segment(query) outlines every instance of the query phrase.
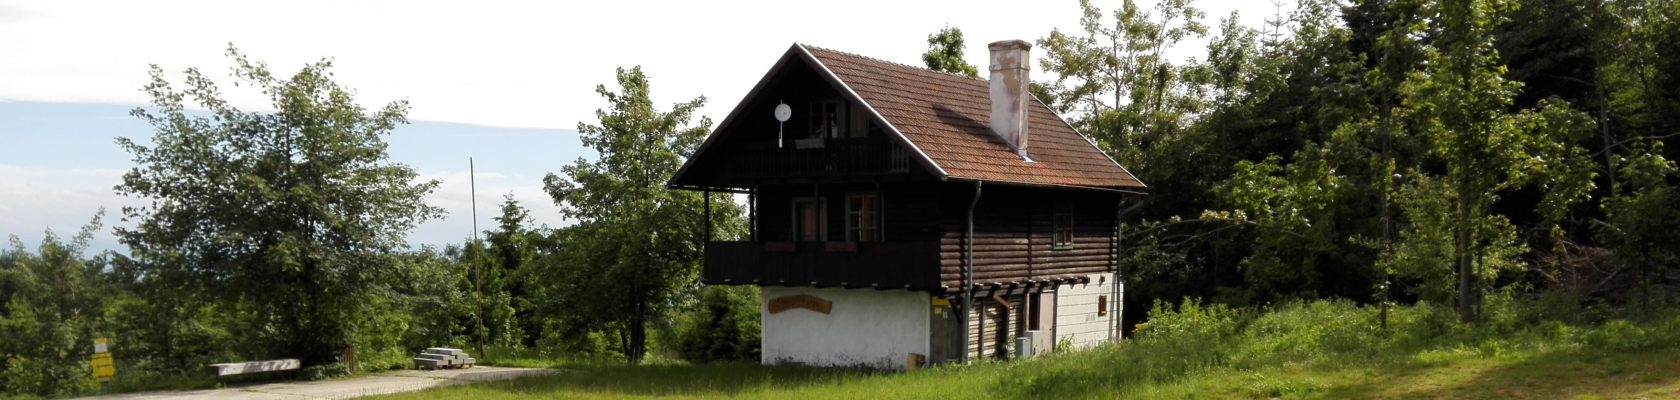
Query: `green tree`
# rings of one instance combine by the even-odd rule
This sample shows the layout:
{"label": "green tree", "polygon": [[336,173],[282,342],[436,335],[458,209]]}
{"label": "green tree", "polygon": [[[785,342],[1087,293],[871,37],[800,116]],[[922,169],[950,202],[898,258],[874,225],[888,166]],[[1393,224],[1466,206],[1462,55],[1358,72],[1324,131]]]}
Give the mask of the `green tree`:
{"label": "green tree", "polygon": [[510,193],[505,196],[501,210],[502,214],[494,219],[499,223],[497,230],[485,231],[491,260],[493,283],[486,283],[485,290],[490,293],[497,293],[491,304],[512,311],[506,315],[507,321],[496,321],[491,325],[499,327],[503,333],[492,334],[504,345],[521,344],[529,346],[535,344],[533,335],[540,330],[540,322],[535,316],[535,304],[531,298],[530,270],[539,247],[541,233],[527,226],[530,220],[529,211],[524,207]]}
{"label": "green tree", "polygon": [[[227,53],[235,62],[233,76],[269,96],[274,113],[243,111],[224,100],[216,83],[195,68],[185,70],[185,89],[173,88],[160,67],[151,66],[151,83],[144,87],[153,109],[137,108],[132,114],[154,126],[153,145],[118,137],[117,143],[133,155],[136,165],[115,189],[122,195],[150,200],[148,205],[124,208],[125,217],[136,221],[135,227],[115,230],[138,264],[139,293],[157,304],[217,305],[243,316],[252,334],[235,335],[245,357],[298,357],[311,366],[334,362],[339,345],[358,342],[357,321],[367,318],[372,300],[385,295],[399,267],[394,254],[405,245],[403,236],[420,222],[441,216],[443,210],[426,205],[423,198],[437,187],[438,181],[419,181],[413,168],[389,160],[381,137],[406,120],[407,102],[398,100],[371,112],[354,102],[352,91],[333,82],[328,59],[308,64],[288,78],[277,77],[265,63],[252,62],[230,45]],[[188,101],[208,111],[204,117],[187,112]]]}
{"label": "green tree", "polygon": [[[657,111],[650,97],[649,80],[639,67],[617,70],[618,93],[599,85],[595,91],[608,101],[608,108],[596,112],[600,125],[580,123],[578,128],[583,144],[597,151],[599,158],[593,161],[583,159],[562,168],[563,177],[552,173],[545,177],[545,189],[561,207],[562,215],[579,223],[568,228],[568,261],[560,273],[568,289],[558,294],[570,301],[572,315],[588,316],[604,325],[619,325],[619,341],[626,359],[635,364],[645,356],[649,320],[664,315],[679,294],[696,289],[702,249],[702,235],[713,232],[729,235],[739,232],[741,208],[722,193],[703,194],[669,189],[664,185],[703,140],[711,125],[711,119],[702,117],[697,125],[689,125],[693,112],[705,102],[704,97],[674,105],[670,111]],[[709,202],[713,226],[705,226],[703,213]]]}
{"label": "green tree", "polygon": [[1621,180],[1616,183],[1611,196],[1603,201],[1606,217],[1598,230],[1599,241],[1606,247],[1614,251],[1618,259],[1629,266],[1636,272],[1647,300],[1651,294],[1651,282],[1659,273],[1680,261],[1680,237],[1673,233],[1674,227],[1680,226],[1680,198],[1670,180],[1680,173],[1673,163],[1660,155],[1661,148],[1642,148],[1640,153],[1621,160]]}
{"label": "green tree", "polygon": [[963,57],[965,44],[961,30],[953,27],[947,27],[927,37],[929,50],[921,56],[927,67],[932,70],[964,75],[973,78],[979,78],[977,67],[966,62]]}
{"label": "green tree", "polygon": [[1425,15],[1436,15],[1432,45],[1424,51],[1428,66],[1413,74],[1402,87],[1410,124],[1428,141],[1428,154],[1445,169],[1443,186],[1424,195],[1453,200],[1448,213],[1450,220],[1442,228],[1451,230],[1451,256],[1457,282],[1458,312],[1466,323],[1473,318],[1473,301],[1477,279],[1491,279],[1493,262],[1479,262],[1489,249],[1503,248],[1516,239],[1508,219],[1491,211],[1498,192],[1553,178],[1544,185],[1548,194],[1541,213],[1554,218],[1561,217],[1567,206],[1585,196],[1592,175],[1587,171],[1585,183],[1577,178],[1583,175],[1569,161],[1578,160],[1577,151],[1565,144],[1578,140],[1585,118],[1559,104],[1543,102],[1539,111],[1510,112],[1519,84],[1503,78],[1507,69],[1500,63],[1492,42],[1492,32],[1512,3],[1499,0],[1442,0],[1425,4]]}
{"label": "green tree", "polygon": [[[1109,16],[1089,1],[1081,1],[1080,32],[1067,34],[1058,29],[1036,42],[1042,69],[1053,79],[1037,84],[1034,93],[1068,117],[1069,122],[1094,141],[1097,146],[1152,186],[1152,202],[1162,205],[1146,212],[1157,217],[1175,211],[1198,212],[1216,179],[1206,179],[1209,165],[1229,165],[1208,160],[1209,148],[1218,144],[1188,129],[1204,105],[1192,75],[1214,75],[1167,59],[1165,53],[1187,38],[1205,36],[1208,28],[1200,22],[1205,14],[1191,6],[1191,0],[1160,1],[1153,10],[1140,9],[1134,1],[1127,0]],[[1232,32],[1236,37],[1221,43],[1242,47],[1244,33]],[[1223,59],[1239,65],[1245,58],[1233,52]],[[1221,73],[1230,69],[1210,68]]]}
{"label": "green tree", "polygon": [[108,315],[118,293],[105,275],[106,259],[104,255],[88,257],[84,254],[92,237],[101,227],[100,216],[96,217],[67,243],[49,230],[34,254],[29,253],[17,236],[10,236],[10,249],[0,250],[0,339],[0,387],[0,393],[53,397],[84,394],[95,388],[89,364],[94,338],[108,338],[113,328]]}
{"label": "green tree", "polygon": [[1165,59],[1165,52],[1186,38],[1206,36],[1207,28],[1200,21],[1204,13],[1191,6],[1191,0],[1170,0],[1159,2],[1152,13],[1141,9],[1131,0],[1126,0],[1113,14],[1113,26],[1105,26],[1103,11],[1092,5],[1089,0],[1081,0],[1083,36],[1064,34],[1058,29],[1036,43],[1044,54],[1040,64],[1045,71],[1056,75],[1056,81],[1046,87],[1058,101],[1080,116],[1081,124],[1095,128],[1097,132],[1086,130],[1107,151],[1118,156],[1128,156],[1126,148],[1153,138],[1145,133],[1176,126],[1184,111],[1186,97],[1179,92],[1183,68]]}

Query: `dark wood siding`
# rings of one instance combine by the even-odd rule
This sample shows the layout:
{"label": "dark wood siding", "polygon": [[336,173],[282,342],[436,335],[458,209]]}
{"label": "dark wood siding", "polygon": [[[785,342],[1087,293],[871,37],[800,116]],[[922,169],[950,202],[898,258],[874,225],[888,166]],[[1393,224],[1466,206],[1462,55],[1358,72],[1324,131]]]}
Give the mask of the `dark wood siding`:
{"label": "dark wood siding", "polygon": [[711,285],[801,286],[886,289],[905,289],[921,291],[941,291],[936,270],[937,245],[930,242],[903,242],[859,243],[853,249],[839,250],[830,248],[830,243],[799,243],[777,249],[782,244],[759,242],[708,242],[705,248],[705,263],[702,273],[702,282]]}
{"label": "dark wood siding", "polygon": [[[976,284],[1005,283],[1077,276],[1110,271],[1114,269],[1115,221],[1119,195],[1099,192],[1001,186],[985,186],[974,214],[974,279]],[[940,190],[941,276],[947,287],[961,287],[964,263],[967,210],[973,195],[973,185],[947,185]],[[1069,249],[1052,249],[1052,221],[1057,200],[1070,202],[1074,216],[1074,245]]]}
{"label": "dark wood siding", "polygon": [[882,232],[884,241],[933,241],[939,239],[937,191],[933,183],[847,183],[835,184],[762,185],[756,197],[760,234],[759,241],[793,241],[793,199],[818,196],[827,202],[826,219],[827,241],[845,241],[846,196],[851,193],[864,192],[879,192]]}
{"label": "dark wood siding", "polygon": [[939,208],[937,184],[926,182],[922,183],[905,183],[883,184],[884,233],[886,241],[936,241],[940,235],[938,222]]}
{"label": "dark wood siding", "polygon": [[[975,212],[974,277],[976,284],[1010,283],[1074,278],[1115,270],[1115,215],[1120,195],[1104,192],[990,185],[985,188]],[[896,182],[888,183],[841,183],[762,185],[757,188],[758,243],[794,241],[793,200],[816,196],[826,201],[826,242],[843,242],[846,238],[846,203],[849,193],[876,192],[880,197],[883,241],[933,243],[937,252],[933,273],[939,277],[935,287],[961,288],[966,246],[964,239],[968,207],[974,193],[972,184],[921,182]],[[1058,201],[1070,203],[1073,214],[1073,248],[1053,249],[1052,234]]]}

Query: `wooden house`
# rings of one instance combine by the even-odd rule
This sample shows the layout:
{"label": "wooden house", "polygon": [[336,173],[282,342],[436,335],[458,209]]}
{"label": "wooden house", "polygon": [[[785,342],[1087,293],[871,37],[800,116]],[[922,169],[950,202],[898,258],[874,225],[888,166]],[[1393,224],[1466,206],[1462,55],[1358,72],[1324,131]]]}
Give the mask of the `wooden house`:
{"label": "wooden house", "polygon": [[1117,223],[1123,205],[1138,202],[1146,186],[1028,92],[1029,44],[1020,40],[991,43],[990,80],[982,80],[798,44],[792,45],[668,183],[671,188],[747,194],[752,236],[744,241],[707,241],[702,281],[709,285],[757,285],[763,290],[763,362],[829,366],[858,365],[892,368],[981,357],[1005,357],[1024,345],[1041,352],[1056,346],[1087,346],[1117,338],[1122,289],[1119,277]]}

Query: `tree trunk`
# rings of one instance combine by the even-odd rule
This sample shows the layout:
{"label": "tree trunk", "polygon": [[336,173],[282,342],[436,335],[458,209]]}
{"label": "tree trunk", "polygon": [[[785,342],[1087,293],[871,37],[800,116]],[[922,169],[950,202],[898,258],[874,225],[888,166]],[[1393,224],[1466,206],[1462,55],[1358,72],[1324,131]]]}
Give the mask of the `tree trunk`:
{"label": "tree trunk", "polygon": [[627,362],[632,365],[640,364],[644,356],[646,344],[646,325],[645,312],[646,308],[645,304],[637,304],[634,308],[634,312],[630,319],[630,323],[628,327],[630,338],[630,343],[626,350]]}
{"label": "tree trunk", "polygon": [[1455,246],[1455,251],[1458,273],[1458,305],[1461,322],[1467,323],[1471,322],[1473,315],[1471,301],[1471,291],[1472,282],[1470,258],[1471,227],[1469,213],[1469,200],[1468,196],[1461,187],[1458,201],[1458,235]]}

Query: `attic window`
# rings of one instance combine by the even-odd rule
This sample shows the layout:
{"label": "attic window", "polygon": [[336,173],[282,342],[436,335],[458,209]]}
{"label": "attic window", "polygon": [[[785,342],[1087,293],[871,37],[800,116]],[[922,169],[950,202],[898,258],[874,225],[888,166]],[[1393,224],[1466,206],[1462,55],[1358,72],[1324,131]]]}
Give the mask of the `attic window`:
{"label": "attic window", "polygon": [[1052,250],[1067,250],[1073,248],[1073,208],[1071,202],[1060,199],[1056,201],[1054,208],[1052,239],[1053,243]]}
{"label": "attic window", "polygon": [[841,127],[841,102],[837,100],[821,100],[810,102],[810,138],[840,138],[843,131]]}
{"label": "attic window", "polygon": [[849,137],[856,138],[868,137],[872,131],[878,131],[879,127],[874,126],[871,122],[863,107],[848,103],[850,118],[848,130],[850,132]]}

